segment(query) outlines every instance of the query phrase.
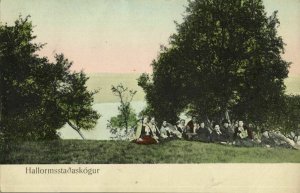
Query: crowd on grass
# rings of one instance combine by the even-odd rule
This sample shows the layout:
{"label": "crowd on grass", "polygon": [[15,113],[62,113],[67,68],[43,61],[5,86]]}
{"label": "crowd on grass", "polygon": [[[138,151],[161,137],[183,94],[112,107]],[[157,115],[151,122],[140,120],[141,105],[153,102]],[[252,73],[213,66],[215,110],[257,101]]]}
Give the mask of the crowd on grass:
{"label": "crowd on grass", "polygon": [[197,121],[196,117],[192,117],[192,119],[186,123],[184,119],[181,119],[175,126],[164,120],[160,128],[159,128],[153,116],[150,120],[146,115],[138,124],[131,136],[131,141],[138,144],[156,144],[165,141],[177,139],[195,141],[199,141],[209,143],[218,143],[228,145],[245,146],[249,147],[254,146],[263,145],[267,147],[276,146],[280,146],[298,148],[299,144],[298,133],[292,132],[287,136],[278,131],[272,131],[268,130],[258,131],[252,123],[246,124],[241,120],[235,121],[233,125],[229,120],[225,119],[220,123],[211,123],[207,125],[204,121]]}

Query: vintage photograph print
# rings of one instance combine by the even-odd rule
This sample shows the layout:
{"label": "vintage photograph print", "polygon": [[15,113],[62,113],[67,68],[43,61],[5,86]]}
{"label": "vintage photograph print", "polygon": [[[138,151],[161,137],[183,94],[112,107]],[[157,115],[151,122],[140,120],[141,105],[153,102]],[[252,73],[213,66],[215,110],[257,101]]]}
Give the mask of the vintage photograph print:
{"label": "vintage photograph print", "polygon": [[[99,0],[0,0],[0,163],[4,165],[33,164],[167,164],[250,163],[300,163],[300,24],[300,0]],[[30,168],[31,172],[39,172],[34,168]]]}

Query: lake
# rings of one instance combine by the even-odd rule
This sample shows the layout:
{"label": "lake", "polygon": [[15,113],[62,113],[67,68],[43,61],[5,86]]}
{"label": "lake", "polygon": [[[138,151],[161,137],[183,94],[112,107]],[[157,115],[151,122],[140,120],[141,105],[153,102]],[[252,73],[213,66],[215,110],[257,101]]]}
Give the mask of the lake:
{"label": "lake", "polygon": [[[118,115],[118,107],[121,103],[94,103],[93,108],[101,114],[101,116],[97,124],[93,130],[87,131],[82,131],[82,132],[86,139],[101,140],[109,140],[111,135],[110,134],[109,129],[106,128],[109,119],[114,116]],[[63,128],[59,130],[62,139],[81,139],[81,138],[78,133],[74,130],[68,125],[66,124]],[[146,107],[146,102],[144,101],[133,101],[131,104],[132,108],[134,109],[137,114],[141,111]]]}

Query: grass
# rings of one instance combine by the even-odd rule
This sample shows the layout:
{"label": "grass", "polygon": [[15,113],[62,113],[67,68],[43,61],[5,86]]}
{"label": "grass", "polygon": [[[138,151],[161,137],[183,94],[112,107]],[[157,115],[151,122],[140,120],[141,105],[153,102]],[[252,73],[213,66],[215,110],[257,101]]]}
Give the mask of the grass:
{"label": "grass", "polygon": [[185,141],[179,140],[166,142],[156,145],[139,145],[123,141],[110,141],[80,140],[57,140],[53,141],[29,142],[24,142],[17,144],[10,145],[10,149],[9,153],[4,153],[4,157],[0,158],[2,164],[101,164],[124,163],[300,163],[300,151],[298,150],[279,148],[270,148],[254,147],[250,148],[226,146],[217,144],[210,144],[198,142]]}
{"label": "grass", "polygon": [[[121,83],[131,89],[136,90],[137,90],[137,93],[134,98],[134,101],[143,101],[144,99],[145,94],[142,89],[142,88],[137,85],[137,78],[141,75],[137,73],[118,74],[110,73],[96,73],[94,74],[87,74],[90,78],[87,83],[87,85],[90,90],[101,89],[100,92],[95,95],[95,102],[97,103],[114,102],[119,102],[118,98],[112,94],[111,90],[111,86],[114,85]],[[288,94],[300,94],[300,76],[291,76],[285,80],[285,83],[287,87],[286,92]]]}

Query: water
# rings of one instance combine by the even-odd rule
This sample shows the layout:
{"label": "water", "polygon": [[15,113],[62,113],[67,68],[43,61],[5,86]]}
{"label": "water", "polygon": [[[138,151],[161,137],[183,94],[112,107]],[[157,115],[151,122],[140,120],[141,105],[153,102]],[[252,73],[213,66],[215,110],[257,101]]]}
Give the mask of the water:
{"label": "water", "polygon": [[[106,127],[107,125],[107,121],[112,117],[117,115],[118,113],[118,107],[121,103],[97,103],[93,105],[93,108],[101,114],[101,116],[97,124],[94,129],[89,131],[85,131],[83,130],[82,132],[86,139],[101,140],[109,140],[111,135],[109,131]],[[66,125],[61,129],[59,130],[62,139],[81,139],[81,138],[78,133],[74,130],[68,125]],[[136,113],[138,113],[145,108],[147,102],[143,101],[135,101],[131,103],[131,104]]]}

